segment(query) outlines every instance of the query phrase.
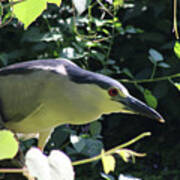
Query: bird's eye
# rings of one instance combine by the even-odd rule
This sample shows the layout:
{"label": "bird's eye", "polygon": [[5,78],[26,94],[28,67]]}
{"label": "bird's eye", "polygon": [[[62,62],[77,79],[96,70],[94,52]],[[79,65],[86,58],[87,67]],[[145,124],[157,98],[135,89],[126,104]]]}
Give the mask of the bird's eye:
{"label": "bird's eye", "polygon": [[108,90],[108,92],[110,96],[114,96],[118,95],[118,90],[116,88],[112,88]]}

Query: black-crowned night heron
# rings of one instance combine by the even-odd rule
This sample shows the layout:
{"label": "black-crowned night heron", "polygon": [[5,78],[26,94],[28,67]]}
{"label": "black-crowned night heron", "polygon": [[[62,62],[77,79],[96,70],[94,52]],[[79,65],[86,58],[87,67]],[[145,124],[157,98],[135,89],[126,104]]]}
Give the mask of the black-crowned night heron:
{"label": "black-crowned night heron", "polygon": [[63,59],[52,60],[39,60],[15,64],[0,69],[0,122],[6,127],[17,133],[39,133],[39,147],[43,148],[46,142],[46,140],[53,128],[59,125],[68,124],[73,124],[75,125],[88,123],[98,119],[102,114],[119,113],[131,113],[140,114],[157,120],[160,122],[164,122],[164,120],[160,114],[140,101],[130,95],[126,88],[119,82],[109,77],[88,71],[82,69],[70,61]]}

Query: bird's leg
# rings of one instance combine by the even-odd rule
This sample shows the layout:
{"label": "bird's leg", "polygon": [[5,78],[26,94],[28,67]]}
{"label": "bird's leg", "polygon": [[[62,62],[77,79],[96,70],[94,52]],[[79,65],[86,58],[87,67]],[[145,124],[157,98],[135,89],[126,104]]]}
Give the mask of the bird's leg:
{"label": "bird's leg", "polygon": [[42,152],[49,138],[51,133],[51,128],[50,130],[44,131],[39,133],[38,148],[42,150]]}

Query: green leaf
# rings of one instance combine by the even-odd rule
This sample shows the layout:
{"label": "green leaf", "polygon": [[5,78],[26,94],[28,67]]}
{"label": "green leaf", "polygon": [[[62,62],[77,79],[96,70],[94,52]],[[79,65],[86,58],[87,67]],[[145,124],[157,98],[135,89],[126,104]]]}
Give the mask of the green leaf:
{"label": "green leaf", "polygon": [[127,33],[133,34],[138,33],[143,33],[143,30],[139,29],[140,28],[135,28],[135,27],[128,25],[130,26],[126,26],[125,31]]}
{"label": "green leaf", "polygon": [[85,139],[82,138],[76,135],[71,135],[70,138],[71,142],[73,145],[73,147],[78,151],[76,152],[81,152],[82,150],[85,146]]}
{"label": "green leaf", "polygon": [[[39,0],[41,1],[33,0],[26,0],[13,6],[13,11],[15,15],[18,19],[20,21],[24,24],[24,28],[26,28],[34,21],[35,21],[36,18],[41,15],[41,14],[47,7],[47,5],[46,0]],[[19,0],[13,0],[15,2]]]}
{"label": "green leaf", "polygon": [[161,53],[160,53],[156,50],[151,48],[149,51],[150,57],[148,58],[152,61],[154,62],[152,63],[156,63],[160,61],[163,61],[164,59]]}
{"label": "green leaf", "polygon": [[164,68],[170,68],[170,65],[164,62],[160,62],[162,63],[158,63],[158,66]]}
{"label": "green leaf", "polygon": [[64,47],[60,55],[61,57],[69,59],[76,59],[83,58],[85,55],[85,53],[78,53],[75,48],[71,47],[66,47],[65,49]]}
{"label": "green leaf", "polygon": [[123,160],[123,161],[127,163],[127,162],[131,161],[130,160],[133,156],[134,155],[130,152],[134,152],[133,151],[126,149],[121,149],[117,151],[117,155],[118,153],[119,155]]}
{"label": "green leaf", "polygon": [[0,4],[0,19],[3,14],[3,9],[1,1]]}
{"label": "green leaf", "polygon": [[114,0],[113,4],[115,9],[119,9],[118,8],[123,6],[124,4],[124,0]]}
{"label": "green leaf", "polygon": [[8,11],[3,17],[1,21],[2,21],[1,24],[2,25],[6,23],[10,18],[11,20],[12,15],[12,11],[8,10]]}
{"label": "green leaf", "polygon": [[84,138],[85,145],[82,151],[80,152],[83,153],[85,155],[90,157],[100,154],[101,151],[103,147],[103,145],[102,141],[90,138],[86,138],[85,140]]}
{"label": "green leaf", "polygon": [[119,174],[118,180],[142,180],[142,179],[134,177],[130,175]]}
{"label": "green leaf", "polygon": [[1,130],[0,133],[0,160],[7,159],[11,159],[15,156],[18,151],[18,143],[16,139],[15,140],[14,135],[11,131],[7,130]]}
{"label": "green leaf", "polygon": [[113,172],[114,171],[116,162],[114,157],[111,155],[104,155],[104,151],[103,149],[101,153],[102,155],[102,159],[103,169],[106,174],[107,174],[112,171]]}
{"label": "green leaf", "polygon": [[79,15],[83,13],[87,8],[89,4],[89,0],[73,0],[73,3]]}
{"label": "green leaf", "polygon": [[134,151],[127,149],[120,149],[115,152],[126,162],[129,162],[130,158],[135,164],[135,157],[143,157],[147,155],[144,153],[138,153]]}
{"label": "green leaf", "polygon": [[102,126],[100,122],[96,121],[90,124],[90,131],[93,136],[96,136],[100,134],[102,129]]}
{"label": "green leaf", "polygon": [[180,58],[180,44],[177,40],[174,46],[174,51],[177,57]]}
{"label": "green leaf", "polygon": [[123,73],[124,73],[129,77],[133,79],[133,75],[128,68],[123,68]]}
{"label": "green leaf", "polygon": [[25,158],[25,163],[27,168],[30,175],[37,178],[39,180],[56,180],[54,179],[63,180],[74,180],[74,172],[71,160],[70,159],[66,154],[58,150],[53,150],[51,151],[49,156],[44,155],[38,148],[32,148],[26,153]]}
{"label": "green leaf", "polygon": [[[53,3],[59,5],[60,5],[61,1],[62,0],[30,0],[26,0],[16,4],[13,7],[13,11],[14,15],[19,19],[17,20],[21,21],[24,25],[25,30],[33,21],[35,21],[47,7],[47,3]],[[11,0],[14,2],[20,1],[18,0]]]}
{"label": "green leaf", "polygon": [[180,91],[180,83],[174,83],[175,87]]}
{"label": "green leaf", "polygon": [[57,148],[58,147],[59,147],[66,141],[70,134],[70,129],[68,128],[64,125],[65,126],[59,126],[56,128],[55,129],[51,135],[51,139],[49,139],[53,141]]}
{"label": "green leaf", "polygon": [[47,0],[48,3],[52,3],[58,5],[56,6],[60,6],[62,1],[63,0]]}
{"label": "green leaf", "polygon": [[45,42],[56,41],[62,41],[63,39],[63,38],[62,34],[54,32],[52,33],[46,33],[41,39],[41,41],[47,41]]}
{"label": "green leaf", "polygon": [[101,173],[101,176],[106,180],[115,180],[115,178],[113,176],[105,174],[106,173]]}
{"label": "green leaf", "polygon": [[5,67],[8,63],[8,54],[6,53],[0,53],[0,60],[1,62]]}
{"label": "green leaf", "polygon": [[33,177],[35,177],[39,179],[40,180],[47,179],[51,179],[50,168],[48,163],[48,159],[46,155],[44,155],[40,149],[34,147],[27,151],[27,152],[25,156],[25,164],[28,170],[29,174]]}
{"label": "green leaf", "polygon": [[157,99],[156,100],[155,96],[152,95],[151,91],[150,91],[147,89],[145,89],[144,93],[144,97],[148,105],[153,108],[156,109],[156,108],[158,104]]}
{"label": "green leaf", "polygon": [[103,64],[105,64],[105,55],[104,54],[99,52],[95,50],[92,50],[90,55],[94,58],[95,58],[101,62]]}
{"label": "green leaf", "polygon": [[41,41],[42,37],[43,39],[44,34],[41,33],[39,29],[40,28],[34,27],[33,27],[29,29],[23,33],[23,36],[21,40],[23,42],[37,42]]}

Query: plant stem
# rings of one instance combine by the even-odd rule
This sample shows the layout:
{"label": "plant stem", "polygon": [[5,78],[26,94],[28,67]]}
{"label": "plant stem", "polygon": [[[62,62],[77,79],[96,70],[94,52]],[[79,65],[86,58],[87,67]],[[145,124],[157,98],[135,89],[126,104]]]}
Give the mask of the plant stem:
{"label": "plant stem", "polygon": [[155,74],[157,66],[157,64],[154,64],[152,72],[150,79],[154,79]]}
{"label": "plant stem", "polygon": [[134,80],[124,79],[119,80],[120,82],[129,83],[147,83],[161,81],[168,80],[173,78],[177,78],[180,77],[180,73],[176,73],[178,74],[174,74],[167,76],[160,77],[156,78],[150,79]]}
{"label": "plant stem", "polygon": [[22,168],[1,168],[0,171],[0,173],[24,173],[26,170]]}
{"label": "plant stem", "polygon": [[[72,162],[73,167],[74,166],[83,164],[92,162],[98,160],[102,158],[102,156],[107,155],[113,154],[117,152],[116,151],[128,146],[131,146],[129,145],[133,144],[143,138],[151,135],[151,133],[150,132],[147,132],[143,133],[129,141],[123,144],[118,146],[103,153],[103,155],[101,154],[94,157],[78,161]],[[0,173],[23,173],[27,172],[27,170],[23,168],[2,168],[1,170],[0,168]]]}
{"label": "plant stem", "polygon": [[173,17],[174,21],[173,19],[174,23],[173,23],[175,34],[176,39],[179,39],[179,36],[177,24],[177,0],[174,0],[174,19]]}
{"label": "plant stem", "polygon": [[72,162],[72,165],[75,166],[88,163],[93,162],[102,158],[102,156],[107,155],[113,154],[116,153],[117,150],[121,149],[130,145],[147,136],[150,136],[151,134],[150,132],[146,132],[141,134],[140,135],[133,139],[129,141],[128,142],[118,146],[105,152],[105,153],[97,155],[97,156],[90,158],[78,161]]}

